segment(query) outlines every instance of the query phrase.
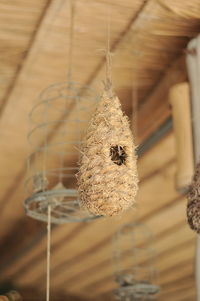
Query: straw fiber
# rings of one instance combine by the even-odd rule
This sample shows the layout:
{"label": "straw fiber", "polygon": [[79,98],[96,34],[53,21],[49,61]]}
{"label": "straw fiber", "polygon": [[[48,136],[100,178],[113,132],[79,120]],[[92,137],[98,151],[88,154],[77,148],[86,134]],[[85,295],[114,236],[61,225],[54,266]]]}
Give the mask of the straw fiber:
{"label": "straw fiber", "polygon": [[96,111],[90,122],[86,135],[81,154],[80,165],[78,176],[78,181],[81,205],[86,208],[92,213],[96,215],[112,216],[118,214],[134,205],[136,195],[138,188],[138,180],[136,164],[135,146],[127,117],[122,113],[120,101],[117,96],[114,96],[105,91],[102,96],[100,102]]}
{"label": "straw fiber", "polygon": [[191,228],[192,229],[196,231],[198,233],[200,233],[200,162],[198,165],[197,163],[195,174],[189,191],[188,196],[188,203],[187,212],[188,222]]}

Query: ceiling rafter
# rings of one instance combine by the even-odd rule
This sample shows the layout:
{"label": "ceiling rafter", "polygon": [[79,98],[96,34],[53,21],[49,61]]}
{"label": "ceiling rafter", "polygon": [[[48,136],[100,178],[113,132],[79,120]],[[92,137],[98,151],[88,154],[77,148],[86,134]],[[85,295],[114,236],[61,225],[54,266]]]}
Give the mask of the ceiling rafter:
{"label": "ceiling rafter", "polygon": [[[31,220],[30,225],[28,231],[31,235],[27,236],[25,232],[24,237],[25,240],[23,244],[23,236],[17,236],[13,233],[18,229],[23,229],[27,222],[27,217],[26,217],[20,221],[18,227],[14,226],[13,230],[10,236],[6,237],[4,241],[3,239],[0,246],[1,252],[2,263],[0,266],[0,270],[4,271],[15,261],[24,256],[26,252],[29,252],[30,248],[37,244],[39,239],[43,239],[43,238],[46,233],[46,230],[43,226],[41,230],[41,223],[33,220]],[[152,171],[146,175],[143,176],[140,181],[140,186],[146,181],[151,178],[161,173],[161,168],[156,168],[158,169]],[[37,260],[45,259],[46,255],[46,250],[40,252],[35,259],[31,259],[31,264],[36,264]],[[159,213],[162,209],[163,210],[167,208],[160,208],[152,213],[148,214],[141,219],[141,221],[144,221]],[[9,241],[12,242],[11,249],[13,251],[8,253],[4,247]],[[25,267],[18,271],[14,277],[19,277],[21,273],[25,273],[25,269],[29,268],[26,263]],[[162,166],[162,170],[168,167],[174,163],[174,159],[170,160],[163,165]],[[79,231],[83,229],[85,224],[81,225],[82,226],[77,225],[77,229],[72,230],[73,235],[69,237],[72,237],[79,229]],[[35,238],[37,237],[33,237],[32,233],[37,233],[38,239]],[[109,243],[110,237],[105,240],[104,244],[105,243]],[[101,242],[97,242],[98,247]],[[174,204],[174,200],[170,203]],[[58,248],[60,245],[58,242]],[[54,248],[57,249],[56,245]],[[16,246],[18,247],[16,251]],[[67,266],[69,263],[67,261]]]}
{"label": "ceiling rafter", "polygon": [[[171,112],[170,107],[168,100],[168,92],[171,86],[184,81],[187,80],[187,76],[185,62],[185,57],[186,56],[182,55],[176,59],[169,67],[161,78],[159,82],[145,99],[139,108],[138,119],[138,131],[139,141],[141,142],[148,138],[151,133],[155,131],[171,116]],[[149,112],[153,112],[155,113],[150,116]]]}
{"label": "ceiling rafter", "polygon": [[[34,37],[34,41],[33,41],[26,57],[26,59],[15,80],[15,83],[9,93],[9,97],[6,101],[7,104],[10,100],[8,99],[13,97],[13,95],[17,95],[17,90],[22,89],[20,82],[24,83],[23,82],[24,77],[28,76],[30,71],[30,67],[33,66],[35,56],[38,52],[40,47],[40,43],[43,44],[44,38],[48,32],[49,24],[52,24],[52,20],[53,20],[55,16],[55,12],[58,12],[62,5],[65,0],[58,0],[60,1],[51,0],[50,4],[47,9],[45,14],[44,14],[39,26],[37,32]],[[24,166],[19,172],[11,185],[2,198],[0,204],[0,208],[2,215],[5,208],[11,198],[16,191],[18,187],[19,182],[23,181],[24,177],[26,173],[26,167]],[[141,7],[137,14],[136,14],[128,25],[122,33],[118,40],[111,46],[111,51],[114,51],[120,43],[124,37],[124,35],[127,35],[129,31],[138,18],[145,7],[150,0],[143,2]],[[86,81],[86,85],[90,85],[95,76],[99,71],[105,63],[105,59],[104,58],[95,70],[90,78]],[[49,139],[52,139],[56,132],[58,125],[49,133]],[[73,109],[73,103],[70,108]],[[66,118],[65,114],[61,119],[64,117]]]}
{"label": "ceiling rafter", "polygon": [[[23,78],[29,74],[31,65],[32,65],[35,57],[38,52],[39,47],[40,43],[43,43],[47,30],[46,26],[51,23],[55,15],[55,11],[59,10],[64,0],[55,1],[51,0],[46,8],[38,25],[37,30],[30,44],[30,47],[26,56],[25,61],[21,68],[18,71],[17,75],[7,96],[6,103],[9,102],[9,98],[18,93],[15,91],[22,88],[20,86],[20,80],[23,84]],[[9,188],[4,194],[1,200],[0,204],[0,208],[2,215],[5,208],[9,201],[18,189],[18,183],[23,181],[26,173],[26,167],[24,166],[22,170],[20,170],[15,179]],[[123,32],[119,39],[112,47],[112,52],[117,46],[123,37],[123,35],[127,33],[130,29],[133,23],[134,23],[145,6],[147,2],[145,0],[138,13],[131,21]],[[93,79],[94,74],[96,74],[105,62],[104,58],[101,63],[97,68],[91,78],[88,79],[87,84],[89,84]],[[56,132],[54,128],[52,135]],[[12,226],[15,228],[16,225]],[[24,221],[26,220],[24,217]]]}
{"label": "ceiling rafter", "polygon": [[[176,245],[167,250],[162,252],[163,253],[158,254],[159,258],[159,260],[167,258],[170,254],[174,254],[179,251],[183,250],[183,248],[190,248],[194,241],[194,238],[193,238],[186,241],[185,241],[179,245]],[[94,293],[96,289],[100,293],[102,288],[103,290],[105,286],[105,283],[107,283],[108,279],[112,280],[113,274],[111,274],[106,277],[101,279],[97,281],[95,281],[86,286],[85,286],[81,289],[84,291],[93,291],[93,293]],[[102,265],[98,265],[95,267],[93,267],[98,269],[103,267],[103,262]],[[105,266],[108,265],[108,262],[105,262]],[[114,284],[114,282],[112,283],[111,281],[110,285]],[[111,288],[112,289],[113,289],[112,285]],[[92,278],[92,275],[91,276]]]}
{"label": "ceiling rafter", "polygon": [[[34,65],[34,60],[40,49],[40,44],[43,44],[46,36],[49,32],[51,25],[55,18],[58,12],[61,8],[65,0],[59,0],[57,1],[53,0],[49,0],[46,6],[40,19],[33,37],[29,45],[29,48],[25,57],[24,58],[24,62],[19,69],[11,86],[4,101],[3,100],[4,104],[0,112],[0,117],[1,117],[6,107],[6,104],[11,100],[9,99],[16,96],[14,95],[21,95],[21,91],[23,87],[24,78],[28,77],[30,72],[31,67]],[[21,170],[18,173],[16,177],[10,187],[5,193],[1,200],[0,205],[0,210],[4,211],[4,208],[13,194],[14,194],[18,187],[18,183],[22,181],[26,173],[26,166],[23,166]]]}
{"label": "ceiling rafter", "polygon": [[36,26],[33,34],[29,42],[27,51],[23,52],[23,56],[21,58],[21,63],[19,64],[17,69],[8,89],[6,94],[2,100],[1,102],[0,109],[0,119],[9,100],[11,94],[14,90],[21,75],[24,71],[24,66],[23,62],[29,59],[30,54],[31,50],[32,49],[35,42],[38,30],[40,30],[40,28],[42,25],[43,19],[44,19],[47,12],[51,3],[54,0],[48,0],[43,10]]}
{"label": "ceiling rafter", "polygon": [[[141,122],[141,127],[140,137],[141,141],[145,139],[154,131],[160,126],[160,124],[170,116],[170,111],[168,105],[166,94],[163,91],[167,92],[171,85],[177,82],[176,77],[171,80],[170,73],[176,75],[177,71],[179,80],[181,81],[186,79],[186,75],[185,71],[181,73],[179,70],[180,65],[183,71],[184,69],[182,59],[178,59],[179,63],[178,64],[174,63],[172,67],[175,65],[174,69],[169,68],[169,74],[164,74],[161,80],[156,85],[152,91],[145,99],[140,108],[139,114],[139,122]],[[149,112],[149,108],[153,108],[155,106],[159,106],[155,113],[154,120],[152,119],[148,120],[145,125],[142,121],[146,120],[146,116],[147,118]],[[24,171],[23,169],[16,179],[16,185],[12,187],[16,192],[18,184],[18,180],[23,181],[24,177]],[[97,70],[97,74],[90,77],[89,81],[92,82],[97,75],[98,78],[98,72],[102,69],[100,65],[99,70]],[[161,118],[157,118],[158,122],[155,124],[152,123],[155,121],[155,116],[159,117],[161,114],[162,116]],[[5,201],[7,201],[12,194],[7,194]],[[31,233],[34,235],[37,231],[36,230],[37,226]],[[165,79],[169,76],[169,81],[165,83]],[[142,10],[137,16],[138,19],[142,12]],[[144,4],[147,5],[152,0],[148,0],[150,1]],[[2,203],[4,207],[7,203]],[[170,205],[168,203],[166,206],[171,206],[171,202]],[[162,209],[163,210],[167,208],[164,206]],[[148,106],[151,102],[151,104],[148,108]],[[87,256],[84,253],[83,256]],[[12,235],[10,236],[12,240]],[[74,259],[71,260],[74,262]],[[156,211],[156,209],[154,213],[158,211]],[[17,228],[20,229],[20,227]],[[118,45],[116,48],[117,49]],[[16,81],[17,83],[17,78]]]}
{"label": "ceiling rafter", "polygon": [[[111,50],[115,50],[118,47],[125,37],[125,36],[129,34],[129,31],[133,29],[138,24],[140,24],[140,20],[143,18],[143,14],[145,14],[145,9],[150,5],[153,0],[149,0],[144,2],[136,15],[131,21],[130,23],[124,31],[121,37],[117,42],[113,45]],[[143,130],[141,137],[139,136],[141,142],[147,135],[147,131],[150,135],[150,128],[152,132],[155,128],[155,119],[149,121],[147,118],[146,113],[147,110],[144,105],[143,105],[138,114],[140,123],[138,127],[139,129]],[[15,192],[18,186],[16,183],[22,182],[25,172],[25,168],[20,171],[11,187],[5,193],[1,201],[1,210],[3,214],[4,208]],[[145,103],[148,103],[148,107],[150,107],[152,102],[154,107],[155,104],[154,97],[157,97],[159,93],[159,90],[161,90],[160,85],[163,89],[164,83],[155,87],[155,91],[149,97]],[[90,84],[98,74],[99,70],[104,66],[105,60],[103,60],[91,77],[87,80],[87,84]],[[169,109],[165,110],[164,110],[162,105],[162,112],[164,112],[165,118],[158,118],[159,122],[157,124],[157,128],[163,121],[165,119],[169,116]],[[24,69],[26,70],[28,64],[29,66],[28,60],[29,56],[27,56],[27,59],[24,65],[24,67],[21,71],[24,77]],[[167,82],[170,78],[164,75],[163,78],[163,82]],[[32,46],[33,50],[29,52],[34,54],[34,43]],[[37,34],[35,39],[38,43],[39,38]],[[148,120],[146,124],[144,129],[144,120]],[[41,37],[44,33],[43,31],[40,35],[40,30],[38,34]],[[158,112],[160,113],[160,102]],[[177,70],[176,66],[173,71]],[[166,101],[164,109],[166,109]],[[13,91],[16,88],[14,87]],[[20,74],[19,77],[20,80]]]}

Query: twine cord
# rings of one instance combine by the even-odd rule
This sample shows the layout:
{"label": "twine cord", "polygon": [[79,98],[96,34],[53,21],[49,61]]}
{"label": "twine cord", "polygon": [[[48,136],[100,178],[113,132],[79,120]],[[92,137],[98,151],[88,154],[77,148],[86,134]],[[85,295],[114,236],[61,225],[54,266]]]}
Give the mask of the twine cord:
{"label": "twine cord", "polygon": [[48,214],[47,231],[47,270],[46,287],[46,301],[49,301],[50,299],[50,253],[51,237],[51,205],[48,205]]}
{"label": "twine cord", "polygon": [[[70,15],[69,34],[69,43],[68,62],[68,72],[67,76],[68,84],[68,97],[71,97],[72,78],[72,74],[73,56],[74,36],[74,28],[75,10],[75,5],[74,0],[70,0],[69,3],[70,9],[69,7]],[[65,151],[63,148],[63,150],[60,154],[60,166],[59,177],[59,181],[62,185],[62,183],[64,176],[63,172],[64,162],[64,157]],[[67,107],[67,97],[65,100],[65,111]]]}
{"label": "twine cord", "polygon": [[107,91],[111,90],[112,92],[112,59],[110,49],[110,31],[111,33],[110,24],[110,16],[108,16],[107,25],[107,39],[106,56],[106,75],[105,88]]}
{"label": "twine cord", "polygon": [[[43,157],[42,166],[43,164],[42,171],[43,178],[42,181],[42,190],[45,191],[47,187],[48,183],[47,182],[46,172],[47,170],[46,166],[47,160],[48,144],[48,127],[46,126],[44,126],[43,135],[44,135],[43,150]],[[48,121],[48,108],[47,106],[44,112],[44,121],[47,125]],[[48,104],[47,105],[48,107]]]}
{"label": "twine cord", "polygon": [[132,90],[132,129],[133,135],[135,139],[136,144],[137,144],[139,139],[138,134],[138,91],[136,85]]}
{"label": "twine cord", "polygon": [[74,28],[75,10],[75,5],[74,0],[70,0],[70,22],[69,39],[69,46],[68,63],[69,67],[68,68],[68,81],[70,82],[72,78],[72,72],[73,56],[74,32]]}

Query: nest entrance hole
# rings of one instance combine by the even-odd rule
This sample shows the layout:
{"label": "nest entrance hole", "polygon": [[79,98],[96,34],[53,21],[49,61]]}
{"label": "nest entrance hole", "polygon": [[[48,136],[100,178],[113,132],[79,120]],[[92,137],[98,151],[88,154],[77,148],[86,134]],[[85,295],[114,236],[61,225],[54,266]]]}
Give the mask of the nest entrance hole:
{"label": "nest entrance hole", "polygon": [[111,159],[115,164],[119,165],[123,165],[124,164],[125,166],[127,155],[125,151],[124,147],[117,145],[116,146],[112,146],[110,149],[110,153]]}

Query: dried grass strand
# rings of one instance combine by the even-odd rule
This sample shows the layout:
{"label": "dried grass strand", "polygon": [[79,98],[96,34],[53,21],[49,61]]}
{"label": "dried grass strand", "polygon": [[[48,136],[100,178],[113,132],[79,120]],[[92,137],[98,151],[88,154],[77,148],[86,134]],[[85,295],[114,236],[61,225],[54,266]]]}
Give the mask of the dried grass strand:
{"label": "dried grass strand", "polygon": [[137,159],[135,153],[135,146],[127,117],[122,113],[120,101],[117,96],[112,96],[108,91],[104,91],[97,109],[90,122],[82,148],[81,154],[79,171],[77,176],[78,180],[78,188],[80,196],[80,200],[81,206],[88,209],[90,213],[97,215],[112,216],[117,215],[131,207],[135,204],[135,199],[138,188],[138,179],[136,163]]}
{"label": "dried grass strand", "polygon": [[200,163],[198,163],[196,167],[195,173],[189,190],[188,197],[187,214],[188,224],[190,225],[191,229],[197,232],[198,233],[200,233]]}

